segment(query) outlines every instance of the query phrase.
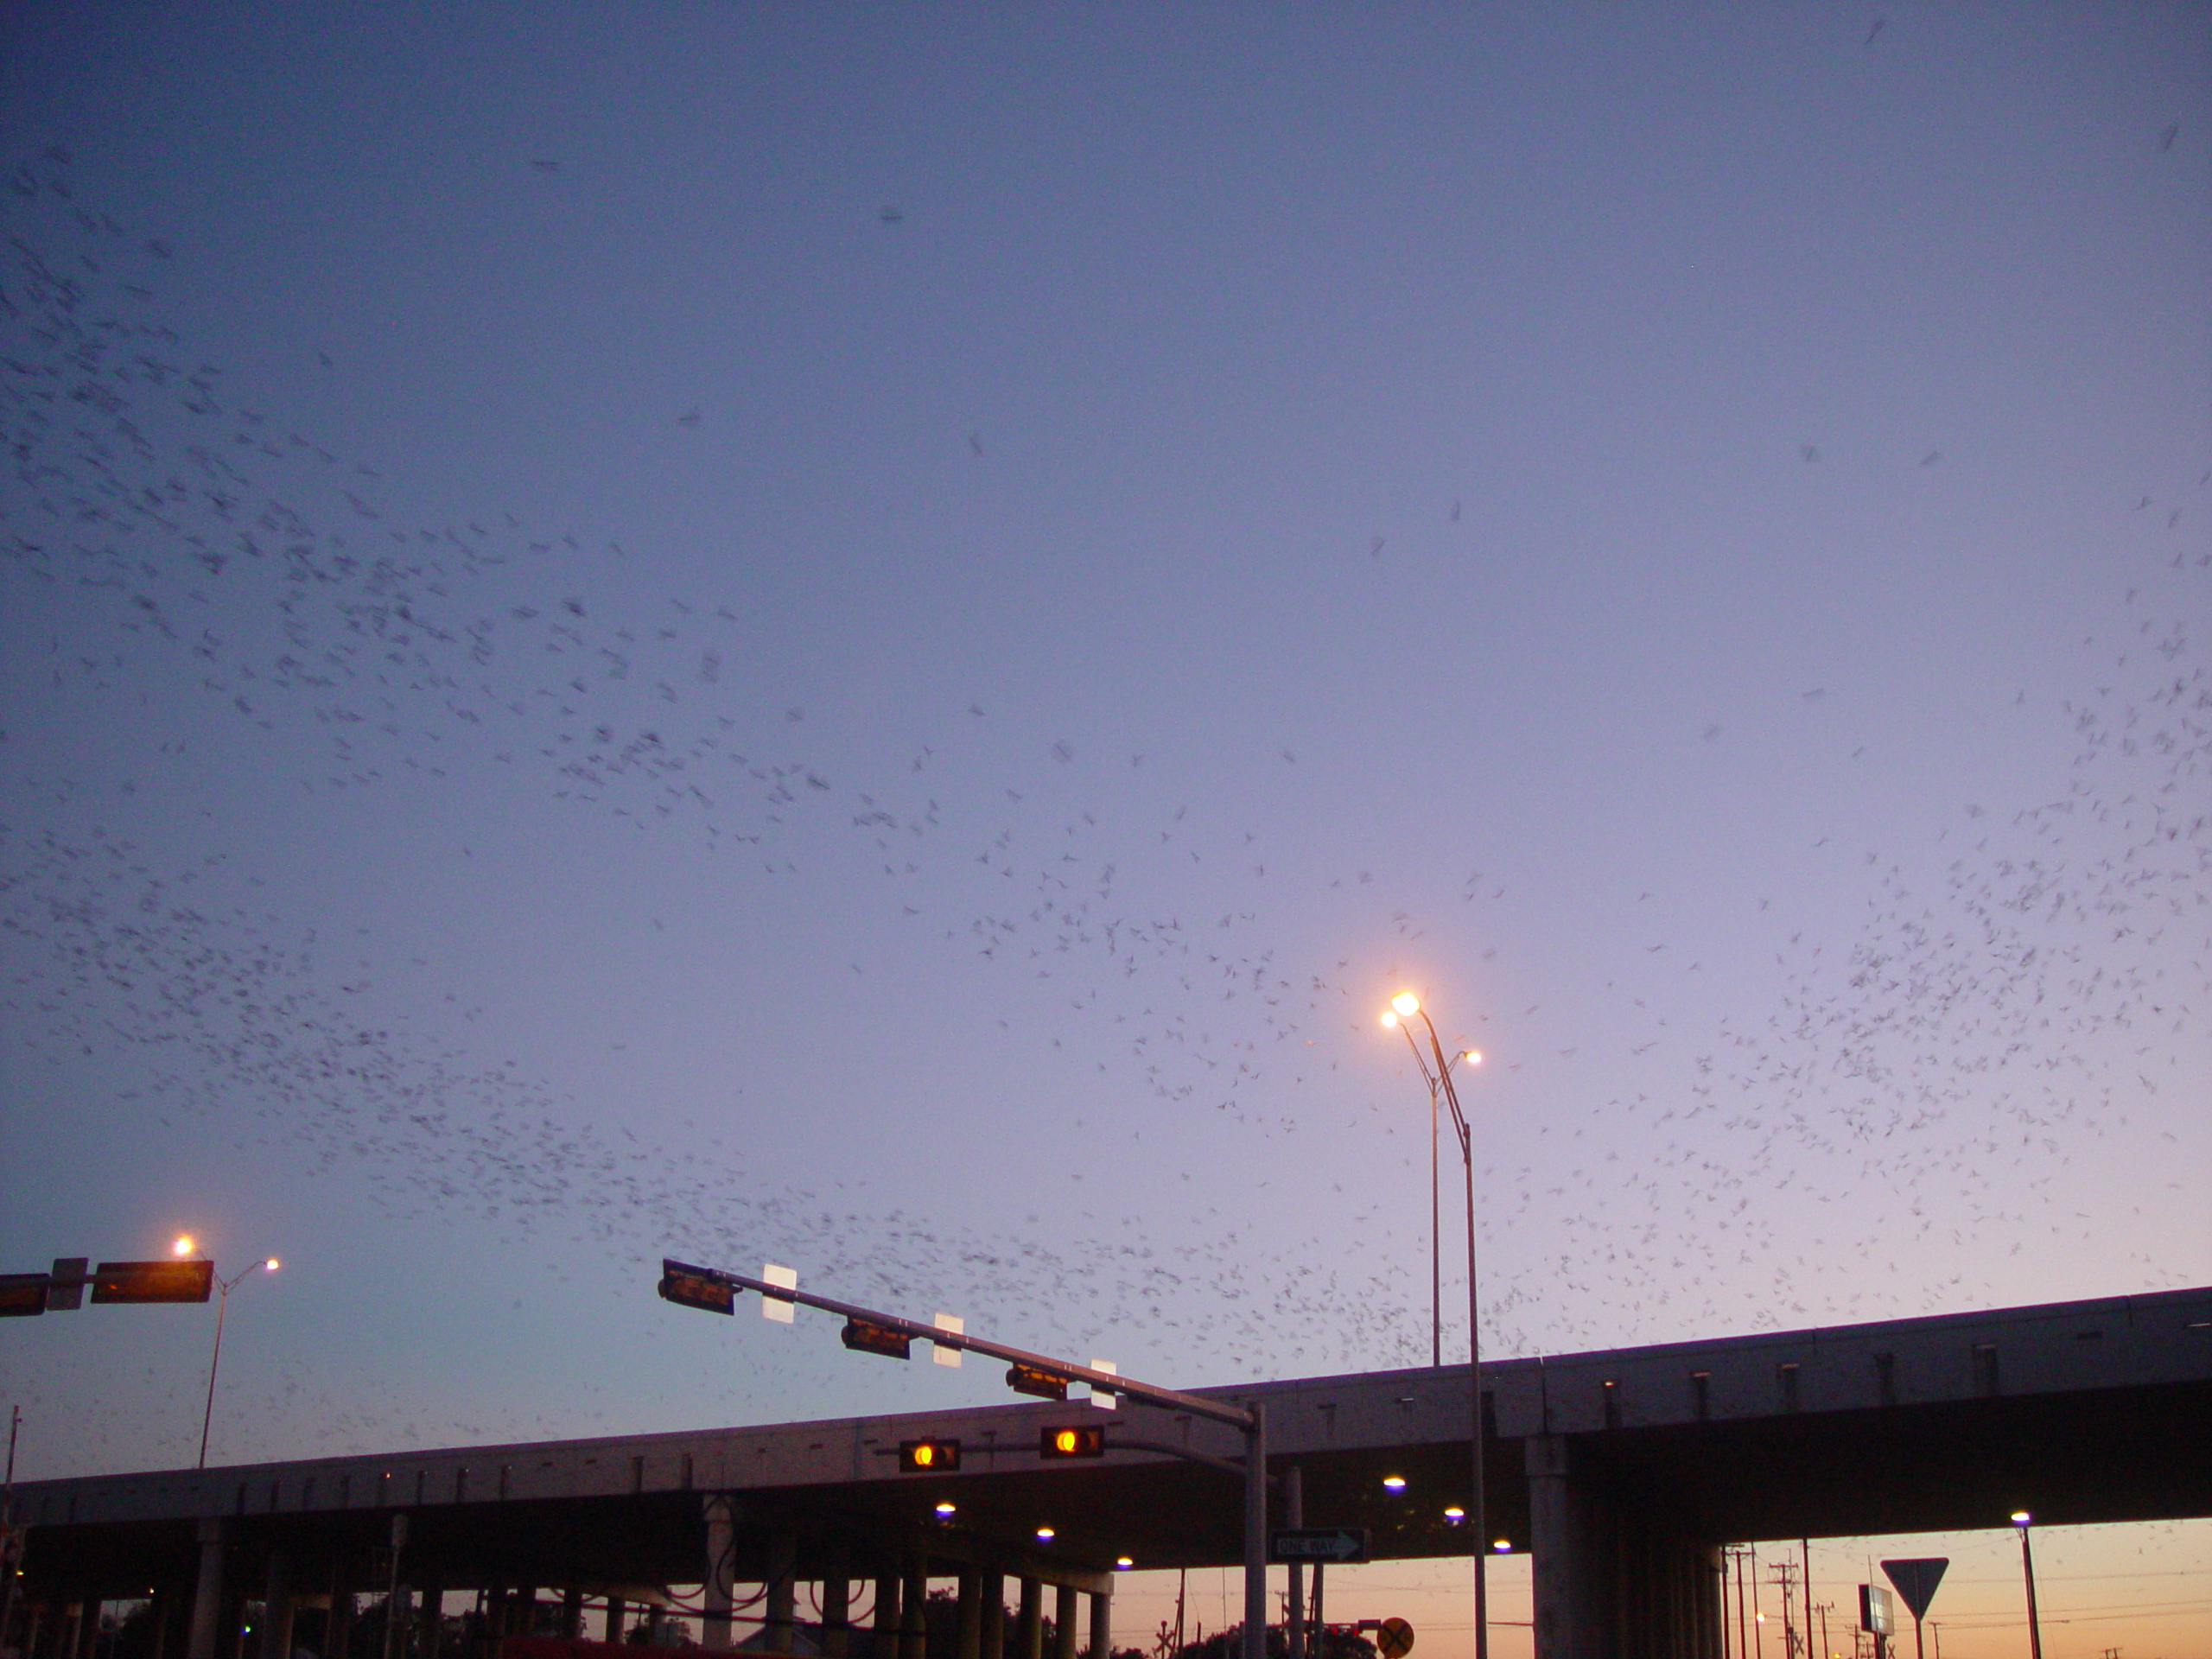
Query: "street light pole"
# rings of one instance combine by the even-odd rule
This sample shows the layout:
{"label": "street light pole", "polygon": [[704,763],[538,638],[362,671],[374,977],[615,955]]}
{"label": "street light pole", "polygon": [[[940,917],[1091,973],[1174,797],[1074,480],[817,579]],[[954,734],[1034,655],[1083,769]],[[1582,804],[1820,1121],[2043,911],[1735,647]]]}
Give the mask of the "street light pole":
{"label": "street light pole", "polygon": [[[1474,1572],[1474,1659],[1488,1659],[1486,1558],[1490,1547],[1486,1518],[1484,1425],[1479,1371],[1479,1325],[1476,1232],[1471,1124],[1458,1099],[1451,1070],[1459,1059],[1479,1065],[1480,1052],[1469,1048],[1446,1060],[1434,1024],[1413,993],[1402,991],[1392,998],[1390,1010],[1382,1016],[1383,1024],[1402,1031],[1431,1093],[1433,1129],[1439,1096],[1447,1103],[1462,1154],[1467,1223],[1471,1491],[1468,1513]],[[1421,1020],[1429,1038],[1429,1055],[1424,1055],[1408,1023],[1416,1016]],[[1440,1330],[1440,1317],[1433,1312],[1433,1328]],[[1435,1336],[1440,1362],[1440,1337]]]}
{"label": "street light pole", "polygon": [[[215,1392],[228,1294],[256,1270],[276,1271],[280,1264],[277,1258],[271,1257],[253,1262],[226,1281],[218,1274],[219,1304],[218,1319],[203,1416],[203,1429],[196,1467],[205,1469],[212,1418],[212,1408]],[[191,1247],[189,1239],[180,1239],[178,1255],[188,1254]]]}
{"label": "street light pole", "polygon": [[2042,1659],[2038,1614],[2030,1534],[2031,1514],[2024,1510],[2013,1512],[2010,1518],[2018,1531],[2021,1543],[2031,1642],[2031,1659]]}

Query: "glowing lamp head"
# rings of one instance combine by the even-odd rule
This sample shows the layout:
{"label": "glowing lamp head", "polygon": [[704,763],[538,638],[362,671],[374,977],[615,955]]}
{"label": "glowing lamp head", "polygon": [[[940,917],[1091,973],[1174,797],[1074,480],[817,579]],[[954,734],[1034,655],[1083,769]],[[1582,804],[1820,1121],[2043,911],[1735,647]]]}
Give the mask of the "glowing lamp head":
{"label": "glowing lamp head", "polygon": [[1469,1065],[1478,1066],[1483,1063],[1483,1055],[1479,1050],[1471,1048],[1462,1052],[1461,1059]]}
{"label": "glowing lamp head", "polygon": [[2020,1510],[2012,1512],[2010,1517],[2012,1523],[2018,1527],[2024,1528],[2030,1524],[2032,1517],[2030,1511]]}
{"label": "glowing lamp head", "polygon": [[1492,1548],[1494,1552],[1501,1554],[1510,1553],[1512,1548],[1510,1540],[1506,1538],[1498,1538],[1493,1541]]}
{"label": "glowing lamp head", "polygon": [[1456,1526],[1465,1522],[1465,1511],[1461,1506],[1452,1505],[1446,1507],[1443,1512],[1444,1517],[1449,1524]]}
{"label": "glowing lamp head", "polygon": [[1399,1016],[1394,1012],[1386,1011],[1380,1017],[1380,1023],[1384,1029],[1395,1029],[1400,1024]]}
{"label": "glowing lamp head", "polygon": [[172,1247],[173,1255],[179,1258],[189,1257],[194,1251],[196,1242],[191,1235],[183,1235],[175,1239]]}
{"label": "glowing lamp head", "polygon": [[1115,1565],[1116,1570],[1128,1570],[1134,1567],[1133,1558],[1127,1555],[1122,1555],[1116,1558]]}
{"label": "glowing lamp head", "polygon": [[934,1506],[934,1511],[939,1517],[949,1517],[957,1512],[957,1505],[948,1501],[940,1502]]}
{"label": "glowing lamp head", "polygon": [[1390,1007],[1401,1018],[1409,1018],[1420,1013],[1421,1005],[1417,996],[1409,991],[1402,991],[1390,998]]}
{"label": "glowing lamp head", "polygon": [[266,1259],[263,1265],[265,1270],[272,1273],[279,1269],[281,1263],[278,1258],[272,1256]]}
{"label": "glowing lamp head", "polygon": [[1056,1530],[1049,1526],[1041,1526],[1037,1529],[1034,1535],[1039,1542],[1051,1542],[1056,1536]]}
{"label": "glowing lamp head", "polygon": [[1392,1474],[1384,1477],[1382,1483],[1385,1490],[1395,1494],[1403,1491],[1407,1484],[1406,1478],[1401,1475]]}

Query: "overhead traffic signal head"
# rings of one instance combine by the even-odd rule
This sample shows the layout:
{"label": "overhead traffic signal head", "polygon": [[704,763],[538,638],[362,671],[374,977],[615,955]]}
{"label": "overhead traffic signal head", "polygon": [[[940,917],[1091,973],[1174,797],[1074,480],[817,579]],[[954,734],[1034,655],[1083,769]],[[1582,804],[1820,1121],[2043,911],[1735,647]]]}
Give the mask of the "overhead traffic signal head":
{"label": "overhead traffic signal head", "polygon": [[43,1274],[0,1275],[0,1318],[39,1316],[47,1310],[50,1276]]}
{"label": "overhead traffic signal head", "polygon": [[1011,1365],[1006,1376],[1007,1385],[1014,1391],[1037,1397],[1064,1402],[1068,1396],[1068,1384],[1066,1379],[1052,1372],[1016,1362]]}
{"label": "overhead traffic signal head", "polygon": [[849,1350],[870,1352],[904,1360],[910,1359],[912,1339],[899,1331],[855,1317],[849,1317],[841,1334],[842,1344]]}
{"label": "overhead traffic signal head", "polygon": [[947,1472],[958,1471],[961,1461],[961,1442],[957,1440],[935,1440],[925,1439],[901,1442],[899,1449],[899,1466],[902,1472]]}
{"label": "overhead traffic signal head", "polygon": [[1104,1426],[1100,1423],[1077,1426],[1047,1427],[1039,1430],[1039,1456],[1047,1459],[1095,1459],[1103,1457],[1105,1450]]}
{"label": "overhead traffic signal head", "polygon": [[711,1270],[664,1258],[664,1273],[658,1287],[659,1296],[671,1303],[727,1315],[734,1314],[734,1286]]}
{"label": "overhead traffic signal head", "polygon": [[94,1276],[90,1300],[95,1304],[156,1303],[205,1303],[213,1294],[214,1264],[210,1259],[100,1263]]}

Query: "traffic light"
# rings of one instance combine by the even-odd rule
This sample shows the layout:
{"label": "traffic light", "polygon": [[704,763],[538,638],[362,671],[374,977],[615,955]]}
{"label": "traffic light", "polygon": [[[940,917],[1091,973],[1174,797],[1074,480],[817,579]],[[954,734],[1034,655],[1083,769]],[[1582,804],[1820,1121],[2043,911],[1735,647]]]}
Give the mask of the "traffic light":
{"label": "traffic light", "polygon": [[213,1262],[203,1259],[100,1263],[94,1276],[90,1300],[94,1304],[159,1303],[204,1303],[212,1297],[213,1276]]}
{"label": "traffic light", "polygon": [[1039,1429],[1039,1456],[1047,1459],[1095,1459],[1103,1457],[1105,1450],[1104,1426],[1094,1425],[1050,1427]]}
{"label": "traffic light", "polygon": [[961,1461],[961,1442],[957,1440],[925,1440],[902,1441],[899,1448],[899,1467],[902,1472],[945,1472],[958,1471]]}
{"label": "traffic light", "polygon": [[47,1274],[0,1275],[0,1318],[41,1316],[46,1310],[50,1278]]}
{"label": "traffic light", "polygon": [[899,1331],[855,1317],[849,1317],[841,1333],[842,1343],[849,1350],[869,1352],[904,1360],[910,1359],[911,1338]]}
{"label": "traffic light", "polygon": [[735,1287],[710,1270],[664,1258],[664,1273],[658,1287],[660,1297],[676,1304],[726,1315],[733,1314]]}
{"label": "traffic light", "polygon": [[1010,1365],[1006,1378],[1007,1385],[1015,1391],[1041,1398],[1064,1402],[1067,1398],[1068,1386],[1066,1379],[1053,1373],[1019,1363]]}

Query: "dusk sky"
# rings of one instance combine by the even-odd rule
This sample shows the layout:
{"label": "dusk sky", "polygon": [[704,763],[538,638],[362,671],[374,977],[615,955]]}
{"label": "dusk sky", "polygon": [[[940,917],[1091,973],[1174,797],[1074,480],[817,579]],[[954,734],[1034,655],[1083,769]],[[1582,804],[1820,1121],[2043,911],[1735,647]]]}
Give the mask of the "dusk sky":
{"label": "dusk sky", "polygon": [[[158,1254],[188,1230],[230,1271],[277,1254],[229,1312],[212,1461],[690,1427],[999,1400],[995,1375],[850,1356],[830,1325],[687,1318],[652,1295],[664,1253],[802,1285],[1180,1386],[1427,1361],[1427,1097],[1382,1007],[1406,986],[1488,1061],[1461,1084],[1476,1127],[1484,1351],[1522,1355],[2127,1293],[2212,1282],[2212,15],[2199,6],[1482,8],[12,5],[0,21],[1,310],[10,475],[0,528],[0,1210],[6,1270]],[[96,1308],[0,1332],[0,1395],[23,1407],[28,1477],[189,1464],[206,1382],[208,1310]],[[1446,1271],[1445,1351],[1465,1357],[1465,1278]],[[2160,1545],[2202,1585],[2208,1529]]]}

